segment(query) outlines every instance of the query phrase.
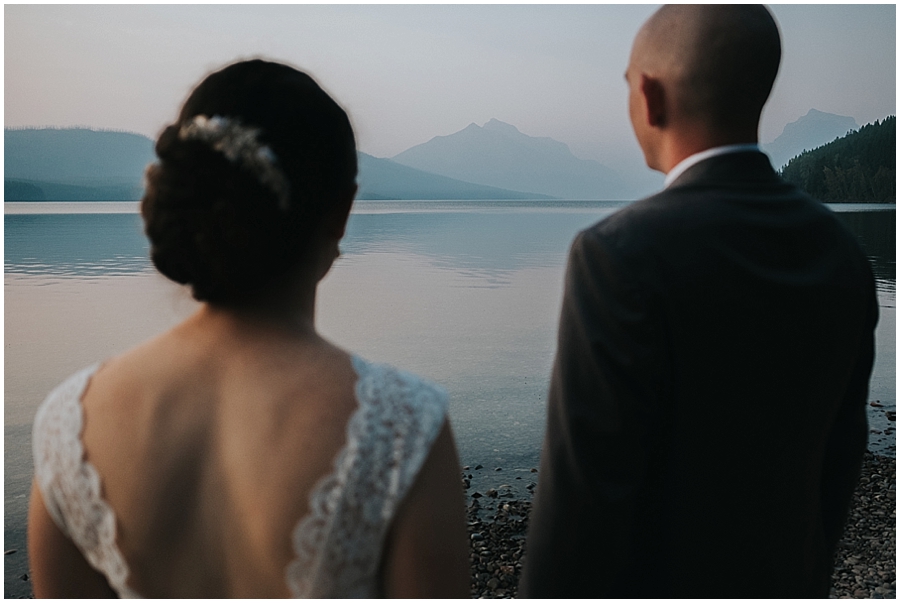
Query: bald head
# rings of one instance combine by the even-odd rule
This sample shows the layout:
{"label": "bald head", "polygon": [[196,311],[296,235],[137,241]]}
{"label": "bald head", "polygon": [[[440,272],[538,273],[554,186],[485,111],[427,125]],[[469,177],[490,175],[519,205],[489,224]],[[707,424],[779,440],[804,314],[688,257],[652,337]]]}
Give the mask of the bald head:
{"label": "bald head", "polygon": [[667,5],[658,10],[641,29],[636,38],[632,52],[631,67],[663,82],[679,117],[704,123],[718,131],[757,129],[762,109],[771,91],[777,72],[781,54],[780,36],[774,19],[765,7],[758,5]]}

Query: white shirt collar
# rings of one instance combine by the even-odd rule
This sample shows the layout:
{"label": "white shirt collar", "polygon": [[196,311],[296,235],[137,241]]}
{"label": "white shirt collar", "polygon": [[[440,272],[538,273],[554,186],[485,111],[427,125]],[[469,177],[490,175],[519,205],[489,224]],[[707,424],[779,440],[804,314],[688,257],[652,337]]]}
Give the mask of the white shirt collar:
{"label": "white shirt collar", "polygon": [[742,143],[722,146],[711,148],[692,155],[684,159],[671,169],[666,176],[664,182],[664,188],[668,188],[672,183],[688,169],[694,165],[702,161],[710,158],[732,153],[752,151],[760,151],[759,145],[755,143]]}

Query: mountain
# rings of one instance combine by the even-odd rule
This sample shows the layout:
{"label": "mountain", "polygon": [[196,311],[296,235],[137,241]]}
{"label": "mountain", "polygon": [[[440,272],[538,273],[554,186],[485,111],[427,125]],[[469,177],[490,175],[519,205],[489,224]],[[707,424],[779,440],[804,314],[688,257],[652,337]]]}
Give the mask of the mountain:
{"label": "mountain", "polygon": [[[82,128],[62,129],[30,129],[5,129],[4,134],[5,160],[4,199],[10,201],[122,201],[139,200],[143,194],[142,180],[145,167],[155,159],[152,140],[141,135],[123,132],[97,131]],[[431,174],[359,152],[359,199],[532,199],[549,198],[543,195],[519,192],[465,182],[439,175]]]}
{"label": "mountain", "polygon": [[782,133],[773,142],[761,145],[763,150],[769,155],[775,168],[780,169],[791,159],[804,151],[814,149],[829,142],[853,129],[857,129],[858,125],[853,117],[841,116],[810,109],[806,115],[786,125]]}
{"label": "mountain", "polygon": [[118,184],[113,183],[103,184],[78,184],[37,180],[29,180],[4,178],[4,200],[10,201],[139,201],[143,195],[143,188],[140,181],[131,183],[125,182]]}
{"label": "mountain", "polygon": [[359,174],[357,179],[359,186],[358,199],[412,199],[423,200],[446,199],[470,200],[481,199],[548,199],[548,196],[530,193],[525,193],[494,187],[475,184],[426,172],[405,166],[387,159],[373,157],[364,153],[359,153]]}
{"label": "mountain", "polygon": [[4,199],[35,201],[47,200],[124,201],[140,199],[143,193],[142,180],[145,167],[155,159],[153,140],[138,134],[115,131],[100,131],[83,128],[25,128],[4,130]]}
{"label": "mountain", "polygon": [[825,202],[857,202],[896,203],[896,117],[890,116],[880,122],[876,121],[816,149],[807,151],[792,159],[781,171],[784,179],[797,185],[813,196]]}
{"label": "mountain", "polygon": [[529,193],[537,193],[565,199],[622,199],[633,198],[629,187],[615,171],[593,160],[585,160],[575,157],[564,143],[545,137],[532,137],[522,133],[514,126],[491,118],[482,128],[473,123],[459,132],[446,136],[438,136],[425,143],[413,147],[391,158],[397,163],[428,172],[473,183]]}
{"label": "mountain", "polygon": [[82,128],[60,129],[45,128],[41,129],[4,129],[4,178],[9,179],[61,182],[79,185],[101,185],[131,183],[140,184],[145,166],[155,159],[152,140],[139,134],[114,131],[99,131]]}

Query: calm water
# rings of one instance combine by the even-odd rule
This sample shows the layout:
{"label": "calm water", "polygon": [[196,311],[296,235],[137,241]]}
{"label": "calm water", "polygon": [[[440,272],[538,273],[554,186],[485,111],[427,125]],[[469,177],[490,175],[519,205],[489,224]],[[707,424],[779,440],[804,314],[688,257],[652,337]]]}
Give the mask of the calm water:
{"label": "calm water", "polygon": [[[440,383],[450,392],[450,410],[463,464],[484,464],[483,479],[523,489],[537,463],[544,421],[544,402],[555,345],[555,332],[567,249],[575,233],[623,206],[617,202],[391,202],[357,202],[342,248],[343,254],[320,287],[316,322],[324,336],[370,359],[396,364]],[[77,204],[80,214],[72,214],[72,204],[5,204],[5,548],[20,551],[5,558],[7,595],[22,587],[15,581],[25,570],[23,527],[31,474],[30,427],[36,407],[52,387],[75,370],[126,349],[177,322],[196,307],[187,293],[156,274],[150,265],[135,204]],[[893,455],[894,434],[884,410],[895,410],[895,213],[893,206],[833,206],[864,244],[878,279],[881,316],[877,336],[877,357],[870,397],[885,406],[869,410],[873,430],[869,447]]]}

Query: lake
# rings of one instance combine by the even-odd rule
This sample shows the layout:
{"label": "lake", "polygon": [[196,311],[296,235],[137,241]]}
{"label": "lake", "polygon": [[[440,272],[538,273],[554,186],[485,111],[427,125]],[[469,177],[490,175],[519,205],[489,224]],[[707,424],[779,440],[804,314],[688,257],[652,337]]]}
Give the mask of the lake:
{"label": "lake", "polygon": [[[545,398],[555,347],[555,336],[567,250],[575,233],[623,206],[625,202],[422,201],[359,201],[351,215],[340,258],[320,286],[316,322],[322,335],[370,360],[394,364],[439,382],[450,393],[450,412],[463,465],[484,465],[473,485],[477,488],[505,483],[521,494],[531,478],[530,468],[536,467],[544,424]],[[34,411],[51,388],[75,370],[124,350],[176,323],[197,307],[186,291],[156,274],[147,258],[148,249],[135,203],[5,203],[5,548],[19,551],[4,558],[7,597],[23,589],[19,578],[28,568],[24,553],[24,522],[31,475],[30,429]],[[881,313],[877,334],[876,364],[869,397],[883,407],[870,407],[870,449],[894,456],[895,434],[885,412],[895,410],[895,206],[832,205],[859,238],[876,272]]]}

